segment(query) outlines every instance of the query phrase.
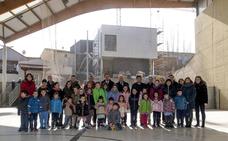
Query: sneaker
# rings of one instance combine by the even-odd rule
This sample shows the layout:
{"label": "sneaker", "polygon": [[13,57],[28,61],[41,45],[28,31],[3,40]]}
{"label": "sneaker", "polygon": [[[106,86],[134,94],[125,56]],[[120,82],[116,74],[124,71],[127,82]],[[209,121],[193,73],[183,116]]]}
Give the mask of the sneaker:
{"label": "sneaker", "polygon": [[193,127],[199,127],[199,124],[197,124]]}
{"label": "sneaker", "polygon": [[55,131],[59,128],[56,127],[54,127],[53,130]]}
{"label": "sneaker", "polygon": [[18,132],[22,132],[22,129],[20,128],[19,127]]}

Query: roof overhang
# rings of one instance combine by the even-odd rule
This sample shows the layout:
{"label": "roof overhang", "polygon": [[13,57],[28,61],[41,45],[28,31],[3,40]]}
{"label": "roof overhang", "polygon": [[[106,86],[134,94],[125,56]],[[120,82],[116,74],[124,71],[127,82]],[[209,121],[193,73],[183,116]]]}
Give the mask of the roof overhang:
{"label": "roof overhang", "polygon": [[[34,0],[36,1],[28,0],[22,0],[18,1],[12,0],[6,0],[0,3],[0,38],[3,42],[7,43],[40,30],[63,21],[76,16],[86,13],[101,10],[115,8],[191,8],[195,6],[197,0]],[[4,17],[4,13],[6,18],[1,21],[1,16]]]}

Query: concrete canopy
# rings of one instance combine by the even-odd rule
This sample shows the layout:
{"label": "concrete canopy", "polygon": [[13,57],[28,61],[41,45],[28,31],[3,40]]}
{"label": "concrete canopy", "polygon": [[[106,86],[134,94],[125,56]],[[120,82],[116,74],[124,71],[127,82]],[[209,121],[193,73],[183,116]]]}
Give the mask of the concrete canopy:
{"label": "concrete canopy", "polygon": [[18,1],[10,0],[3,0],[3,2],[0,2],[0,38],[3,42],[7,43],[40,30],[73,17],[82,14],[95,11],[114,8],[190,8],[196,5],[197,0],[22,0]]}

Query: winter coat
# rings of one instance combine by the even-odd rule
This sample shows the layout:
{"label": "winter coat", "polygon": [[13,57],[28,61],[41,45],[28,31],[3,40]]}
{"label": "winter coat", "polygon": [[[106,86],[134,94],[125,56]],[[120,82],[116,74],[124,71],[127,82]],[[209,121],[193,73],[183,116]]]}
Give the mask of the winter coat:
{"label": "winter coat", "polygon": [[157,92],[158,94],[158,98],[159,100],[163,100],[164,97],[163,92],[161,85],[157,86],[153,85],[153,86],[154,87],[150,88],[149,97],[153,102],[154,98],[154,93]]}
{"label": "winter coat", "polygon": [[120,81],[116,83],[117,88],[119,92],[122,92],[123,91],[123,87],[126,86],[129,88],[129,84],[126,82],[125,81],[121,82]]}
{"label": "winter coat", "polygon": [[62,113],[62,103],[60,99],[52,99],[50,103],[52,103],[50,105],[50,109],[51,113],[60,113],[58,114]]}
{"label": "winter coat", "polygon": [[108,92],[111,91],[111,90],[115,83],[111,80],[107,81],[105,80],[104,79],[101,83],[103,87],[106,83],[107,87],[107,90]]}
{"label": "winter coat", "polygon": [[40,109],[40,101],[38,97],[37,97],[31,96],[33,97],[30,97],[28,104],[28,112],[35,113],[39,113]]}
{"label": "winter coat", "polygon": [[141,114],[146,113],[151,113],[151,102],[148,98],[148,100],[141,99],[143,100],[140,100],[139,109],[139,111]]}
{"label": "winter coat", "polygon": [[67,100],[66,102],[64,102],[63,106],[64,114],[67,116],[72,116],[73,115],[75,110],[73,109],[75,109],[75,105],[71,103],[70,104]]}
{"label": "winter coat", "polygon": [[48,111],[50,108],[50,100],[48,96],[41,96],[40,98],[39,96],[40,102],[40,112],[44,111]]}
{"label": "winter coat", "polygon": [[190,109],[191,108],[195,108],[195,102],[196,94],[196,90],[194,85],[190,83],[191,84],[184,84],[183,86],[183,90],[182,91],[183,95],[186,99],[186,100],[189,104]]}
{"label": "winter coat", "polygon": [[29,97],[23,98],[20,97],[19,100],[18,105],[18,109],[20,112],[21,113],[28,113],[28,107]]}
{"label": "winter coat", "polygon": [[120,95],[121,94],[117,91],[118,92],[110,91],[109,91],[107,95],[107,100],[112,97],[114,100],[114,102],[117,102]]}
{"label": "winter coat", "polygon": [[173,100],[171,99],[164,99],[163,102],[163,112],[174,112],[175,110],[175,104]]}
{"label": "winter coat", "polygon": [[93,91],[93,96],[95,104],[97,103],[100,96],[102,96],[105,103],[107,103],[107,98],[106,100],[107,97],[104,89],[101,88],[97,89],[99,88],[94,88]]}
{"label": "winter coat", "polygon": [[208,95],[207,88],[206,84],[195,84],[196,92],[196,97],[195,102],[199,104],[203,104],[208,103]]}
{"label": "winter coat", "polygon": [[91,94],[87,93],[86,96],[87,96],[87,100],[89,108],[90,111],[90,109],[95,107],[95,102],[92,94],[90,93]]}
{"label": "winter coat", "polygon": [[139,107],[139,95],[136,94],[136,95],[131,94],[129,97],[129,102],[130,110],[133,111],[137,111]]}
{"label": "winter coat", "polygon": [[87,103],[83,103],[80,101],[76,106],[76,115],[81,116],[88,116],[89,114],[89,108]]}
{"label": "winter coat", "polygon": [[188,102],[187,102],[185,97],[182,95],[181,96],[177,96],[174,98],[175,104],[177,110],[186,110],[187,108],[187,106]]}
{"label": "winter coat", "polygon": [[119,124],[120,124],[120,120],[121,118],[119,109],[115,110],[111,110],[108,114],[108,123]]}
{"label": "winter coat", "polygon": [[163,110],[163,102],[160,100],[154,100],[153,102],[152,100],[152,105],[153,109],[152,107],[153,111],[158,112],[162,112]]}
{"label": "winter coat", "polygon": [[168,86],[168,85],[165,84],[163,88],[163,94],[167,94],[172,98],[174,98],[176,95],[176,91],[173,85]]}
{"label": "winter coat", "polygon": [[132,89],[136,89],[138,93],[142,92],[142,90],[146,88],[147,90],[147,87],[145,83],[136,83],[138,82],[134,83],[132,86]]}
{"label": "winter coat", "polygon": [[36,87],[35,88],[35,83],[32,81],[24,80],[20,85],[20,91],[25,90],[27,91],[29,96],[32,96],[35,91]]}

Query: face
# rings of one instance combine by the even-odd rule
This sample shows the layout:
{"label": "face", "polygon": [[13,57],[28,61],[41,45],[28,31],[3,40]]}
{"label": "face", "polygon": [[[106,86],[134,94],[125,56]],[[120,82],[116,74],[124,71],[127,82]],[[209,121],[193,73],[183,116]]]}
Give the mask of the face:
{"label": "face", "polygon": [[115,91],[117,91],[117,87],[115,86],[113,86],[112,90]]}
{"label": "face", "polygon": [[182,94],[182,91],[178,91],[177,94],[179,96],[183,95]]}
{"label": "face", "polygon": [[46,95],[46,91],[44,90],[42,90],[41,93],[42,96],[45,96]]}
{"label": "face", "polygon": [[164,96],[165,99],[169,99],[169,95],[167,94],[165,95]]}
{"label": "face", "polygon": [[155,82],[155,86],[159,86],[160,84],[160,83],[157,79]]}
{"label": "face", "polygon": [[141,83],[142,82],[142,78],[141,77],[137,77],[137,79],[136,79],[138,83]]}
{"label": "face", "polygon": [[58,89],[60,88],[60,86],[58,82],[57,85],[56,83],[54,87]]}
{"label": "face", "polygon": [[115,102],[113,100],[109,100],[109,103],[112,104]]}
{"label": "face", "polygon": [[124,86],[123,89],[126,93],[128,89],[128,87],[126,86]]}
{"label": "face", "polygon": [[44,86],[47,86],[47,82],[42,82],[43,87]]}
{"label": "face", "polygon": [[72,98],[69,98],[68,101],[70,103],[72,103]]}
{"label": "face", "polygon": [[143,91],[143,93],[147,93],[147,89],[143,89],[142,93]]}
{"label": "face", "polygon": [[75,94],[78,94],[80,92],[78,88],[75,88],[73,89]]}
{"label": "face", "polygon": [[145,95],[143,96],[146,101],[148,99],[148,95]]}
{"label": "face", "polygon": [[33,95],[34,97],[38,97],[38,93],[36,92],[34,92]]}
{"label": "face", "polygon": [[174,76],[172,75],[170,75],[169,78],[170,79],[173,81],[174,80]]}
{"label": "face", "polygon": [[182,86],[184,84],[184,80],[182,79],[180,79],[179,82]]}
{"label": "face", "polygon": [[71,79],[72,82],[76,81],[76,77],[74,76],[72,76]]}
{"label": "face", "polygon": [[27,78],[28,81],[32,81],[32,76],[30,75],[28,75]]}
{"label": "face", "polygon": [[22,99],[23,98],[27,97],[26,96],[26,95],[23,91],[21,94]]}
{"label": "face", "polygon": [[151,77],[149,77],[149,83],[153,83],[153,78]]}
{"label": "face", "polygon": [[122,81],[120,82],[124,81],[124,80],[123,76],[119,76],[119,81]]}
{"label": "face", "polygon": [[103,99],[99,99],[99,101],[98,99],[99,103],[103,103]]}
{"label": "face", "polygon": [[72,87],[71,86],[71,82],[68,82],[67,85],[68,88]]}
{"label": "face", "polygon": [[83,89],[80,89],[80,95],[84,94],[84,93]]}
{"label": "face", "polygon": [[80,100],[81,100],[81,101],[83,104],[86,100],[85,96],[82,96]]}
{"label": "face", "polygon": [[105,76],[105,80],[109,80],[110,78],[110,77],[107,73]]}
{"label": "face", "polygon": [[121,102],[124,101],[124,97],[121,96],[120,99]]}
{"label": "face", "polygon": [[100,88],[100,84],[98,83],[96,83],[96,88]]}
{"label": "face", "polygon": [[117,104],[116,106],[115,104],[113,107],[113,110],[117,110],[118,108]]}
{"label": "face", "polygon": [[93,81],[94,79],[91,75],[89,78],[89,81]]}
{"label": "face", "polygon": [[169,86],[172,84],[170,83],[172,82],[168,81],[165,83]]}
{"label": "face", "polygon": [[88,88],[87,93],[91,94],[89,93],[92,93],[92,91],[93,90],[89,89]]}
{"label": "face", "polygon": [[156,98],[158,97],[158,93],[156,91],[154,94],[155,99]]}
{"label": "face", "polygon": [[198,85],[201,81],[202,80],[198,77],[196,77],[195,81]]}
{"label": "face", "polygon": [[190,79],[186,79],[185,82],[186,83],[190,83],[191,82]]}
{"label": "face", "polygon": [[52,81],[52,76],[48,76],[48,78],[47,78],[49,82]]}
{"label": "face", "polygon": [[137,90],[135,89],[133,89],[132,92],[132,94],[136,95],[137,94]]}
{"label": "face", "polygon": [[58,94],[54,94],[54,99],[58,99],[59,98]]}

